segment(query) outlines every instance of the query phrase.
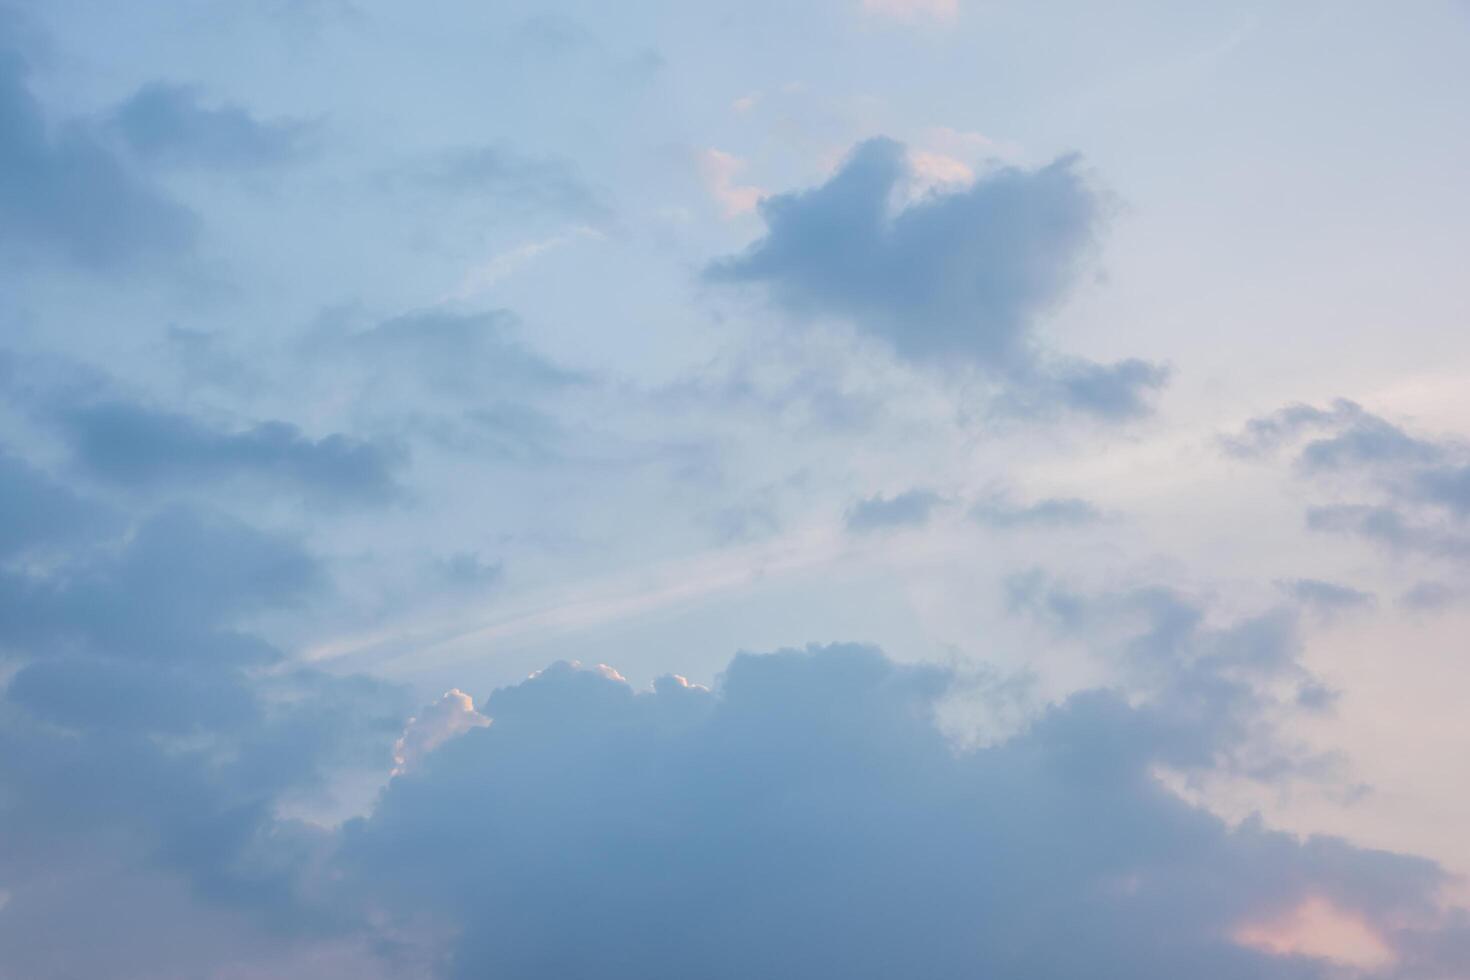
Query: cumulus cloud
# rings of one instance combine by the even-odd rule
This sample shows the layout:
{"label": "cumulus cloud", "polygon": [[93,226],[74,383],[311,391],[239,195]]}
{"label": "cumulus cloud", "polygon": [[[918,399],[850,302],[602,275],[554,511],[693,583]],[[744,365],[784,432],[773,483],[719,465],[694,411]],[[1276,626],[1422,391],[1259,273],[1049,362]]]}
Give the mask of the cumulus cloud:
{"label": "cumulus cloud", "polygon": [[303,152],[312,127],[301,120],[260,120],[243,107],[229,103],[209,105],[198,87],[156,81],[144,86],[110,113],[108,123],[132,152],[152,165],[230,169],[252,169],[279,165],[293,160]]}
{"label": "cumulus cloud", "polygon": [[[46,119],[28,84],[28,68],[24,56],[6,39],[0,41],[0,254],[23,260],[58,258],[91,269],[134,267],[154,258],[179,251],[194,239],[196,221],[191,212],[173,201],[125,164],[87,122],[73,119],[56,126]],[[0,9],[0,28],[8,28],[14,20]]]}
{"label": "cumulus cloud", "polygon": [[1442,872],[1427,861],[1355,848],[1341,840],[1274,833],[1255,820],[1233,827],[1182,802],[1151,776],[1153,765],[1177,756],[1180,741],[1214,745],[1220,733],[1199,733],[1191,718],[1101,690],[1075,695],[1000,745],[958,751],[935,725],[935,705],[954,690],[955,678],[942,668],[897,665],[869,647],[837,646],[735,658],[714,693],[666,680],[645,694],[606,674],[561,667],[491,695],[485,709],[495,722],[446,743],[388,788],[372,816],[350,827],[336,865],[347,881],[400,916],[433,911],[455,929],[447,977],[676,977],[1071,977],[1327,978],[1339,975],[1335,951],[1257,941],[1273,923],[1289,934],[1292,918],[1317,903],[1387,951],[1386,962],[1407,976],[1433,967],[1455,934],[1432,928]]}
{"label": "cumulus cloud", "polygon": [[830,181],[811,190],[771,196],[760,207],[769,231],[743,254],[717,262],[708,272],[715,281],[763,283],[779,304],[795,312],[844,315],[907,358],[929,362],[953,357],[998,364],[1023,355],[1031,319],[1056,303],[1071,283],[1101,220],[1101,206],[1078,172],[1076,158],[1063,158],[1039,170],[1002,169],[959,193],[936,195],[893,214],[892,195],[908,174],[908,158],[902,143],[874,138],[857,146]]}
{"label": "cumulus cloud", "polygon": [[424,757],[444,743],[475,728],[489,726],[490,719],[476,711],[472,697],[457,689],[452,689],[410,719],[403,734],[393,746],[394,774],[398,775],[418,765]]}
{"label": "cumulus cloud", "polygon": [[943,503],[943,498],[933,490],[922,488],[914,488],[888,498],[880,494],[860,501],[849,510],[846,521],[847,528],[852,531],[862,532],[890,528],[919,526],[927,523],[934,509]]}
{"label": "cumulus cloud", "polygon": [[922,179],[903,144],[881,138],[859,143],[834,176],[817,188],[765,197],[758,206],[768,232],[741,254],[716,261],[705,272],[712,282],[762,285],[776,305],[799,317],[839,317],[890,348],[899,358],[930,367],[970,366],[1007,382],[1009,405],[1033,412],[1060,406],[1105,417],[1126,417],[1143,412],[1148,393],[1164,384],[1164,368],[1137,360],[1107,366],[1044,354],[1035,339],[1035,322],[1063,300],[1091,253],[1106,207],[1081,175],[1076,157],[1064,157],[1040,169],[1000,168],[958,188],[947,184],[900,207],[896,197],[906,184]]}

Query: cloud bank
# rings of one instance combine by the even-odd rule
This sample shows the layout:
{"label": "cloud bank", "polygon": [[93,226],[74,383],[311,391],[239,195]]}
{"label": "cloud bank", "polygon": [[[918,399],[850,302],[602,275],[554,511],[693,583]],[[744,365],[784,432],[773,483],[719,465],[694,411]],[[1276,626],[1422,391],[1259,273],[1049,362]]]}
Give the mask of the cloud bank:
{"label": "cloud bank", "polygon": [[[961,686],[944,668],[897,665],[870,647],[836,646],[735,658],[714,693],[667,678],[640,694],[614,675],[563,664],[490,696],[484,709],[494,722],[442,745],[417,770],[394,780],[371,817],[348,826],[338,869],[400,916],[432,911],[455,925],[447,975],[521,977],[1070,977],[1329,978],[1351,965],[1298,951],[1288,920],[1308,903],[1323,903],[1337,922],[1389,950],[1390,976],[1415,976],[1436,966],[1426,947],[1445,938],[1408,923],[1430,923],[1442,874],[1427,861],[1359,849],[1330,838],[1293,839],[1252,821],[1233,827],[1182,802],[1150,775],[1158,763],[1194,765],[1235,737],[1156,701],[1137,704],[1110,690],[1086,691],[1051,709],[1013,737],[985,749],[957,750],[935,723],[936,707]],[[1283,921],[1281,949],[1265,950],[1251,937]]]}

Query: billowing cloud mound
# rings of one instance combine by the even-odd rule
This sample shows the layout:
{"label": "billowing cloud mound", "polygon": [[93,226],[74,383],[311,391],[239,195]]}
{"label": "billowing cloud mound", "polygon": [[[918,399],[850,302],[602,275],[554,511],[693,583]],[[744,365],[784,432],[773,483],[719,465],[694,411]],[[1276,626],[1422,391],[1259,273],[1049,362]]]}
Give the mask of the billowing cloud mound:
{"label": "billowing cloud mound", "polygon": [[734,659],[715,694],[666,678],[642,695],[614,676],[562,664],[490,697],[485,710],[495,721],[442,746],[417,771],[394,780],[371,818],[349,826],[338,870],[405,921],[428,914],[458,930],[449,973],[454,977],[557,978],[1071,977],[1326,978],[1341,966],[1327,959],[1264,950],[1259,936],[1288,933],[1295,910],[1320,907],[1383,962],[1409,969],[1421,937],[1402,925],[1428,917],[1441,875],[1432,864],[1317,838],[1301,841],[1248,822],[1234,829],[1172,795],[1151,776],[1151,768],[1200,736],[1185,719],[1101,690],[1076,696],[1001,745],[957,752],[935,724],[935,704],[956,691],[956,678],[941,668],[898,666],[871,648],[838,646]]}
{"label": "billowing cloud mound", "polygon": [[1041,356],[1033,333],[1037,318],[1060,303],[1077,277],[1102,222],[1103,204],[1079,173],[1076,157],[1065,157],[1037,170],[1002,168],[955,192],[932,192],[901,208],[895,198],[912,176],[904,145],[877,137],[857,145],[836,175],[820,187],[766,198],[759,205],[768,233],[742,254],[715,262],[706,273],[715,282],[763,284],[775,303],[797,316],[840,317],[890,347],[899,357],[920,364],[977,367],[1013,383],[1018,390],[1007,397],[1012,409],[1034,412],[1058,405],[1104,417],[1125,417],[1143,412],[1146,393],[1164,384],[1165,369],[1138,360],[1107,365]]}

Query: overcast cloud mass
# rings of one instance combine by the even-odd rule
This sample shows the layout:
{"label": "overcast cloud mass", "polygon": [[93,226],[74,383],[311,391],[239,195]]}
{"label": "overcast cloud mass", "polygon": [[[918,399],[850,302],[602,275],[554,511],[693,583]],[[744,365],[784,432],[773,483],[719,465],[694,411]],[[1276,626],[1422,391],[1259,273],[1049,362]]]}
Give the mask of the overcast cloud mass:
{"label": "overcast cloud mass", "polygon": [[1470,980],[1470,729],[1464,711],[1470,629],[1470,183],[1470,8],[1462,3],[1031,4],[933,0],[606,4],[0,0],[0,978],[22,980],[621,980],[625,979]]}

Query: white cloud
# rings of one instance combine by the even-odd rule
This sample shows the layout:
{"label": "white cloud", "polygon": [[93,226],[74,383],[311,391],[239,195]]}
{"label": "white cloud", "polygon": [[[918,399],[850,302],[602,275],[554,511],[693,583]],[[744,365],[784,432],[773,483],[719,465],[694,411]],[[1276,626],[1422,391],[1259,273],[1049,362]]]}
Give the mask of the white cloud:
{"label": "white cloud", "polygon": [[720,204],[724,217],[731,218],[754,211],[760,199],[767,194],[765,190],[757,186],[737,183],[736,177],[747,167],[746,161],[727,152],[712,147],[700,153],[699,164],[701,176],[709,193]]}
{"label": "white cloud", "polygon": [[394,776],[415,768],[425,756],[444,743],[473,729],[490,725],[490,719],[476,710],[471,696],[457,689],[451,689],[409,721],[403,734],[394,745]]}

